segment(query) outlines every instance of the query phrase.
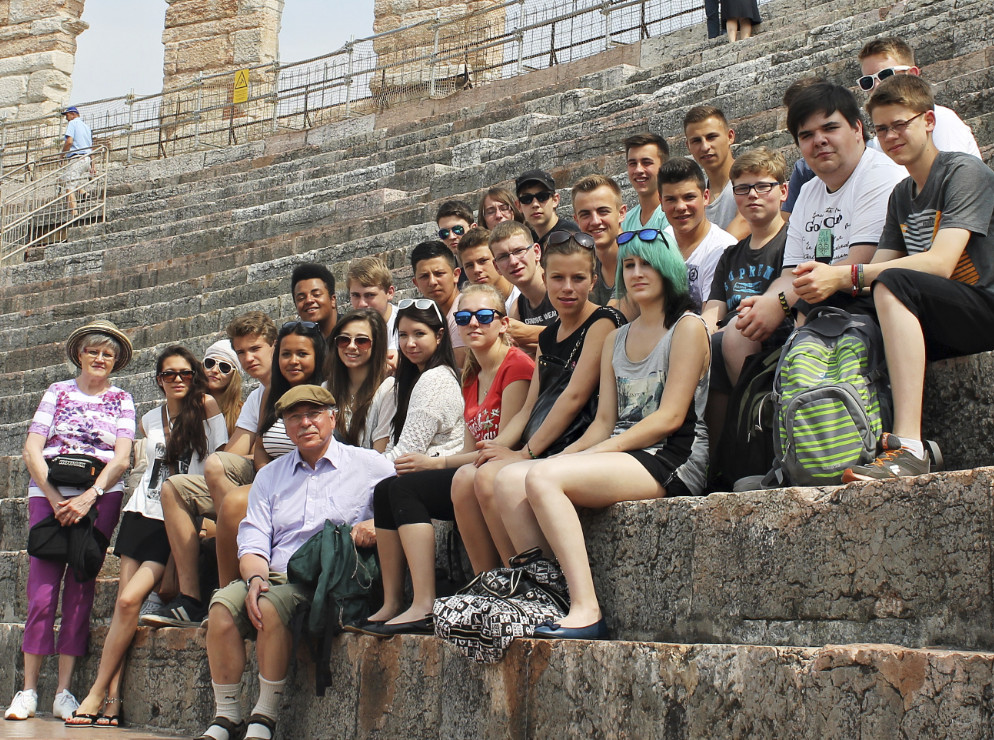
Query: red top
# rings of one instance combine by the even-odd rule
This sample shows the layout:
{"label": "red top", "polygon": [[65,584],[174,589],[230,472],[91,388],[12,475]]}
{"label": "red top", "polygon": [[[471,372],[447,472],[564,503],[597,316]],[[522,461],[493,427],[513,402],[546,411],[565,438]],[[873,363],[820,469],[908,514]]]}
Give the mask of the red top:
{"label": "red top", "polygon": [[469,385],[463,387],[462,391],[464,400],[464,417],[468,430],[476,441],[492,439],[497,436],[499,430],[502,398],[503,391],[513,382],[521,380],[530,381],[534,371],[534,360],[517,347],[511,347],[498,369],[495,378],[482,403],[477,403],[479,383],[478,376],[473,378]]}

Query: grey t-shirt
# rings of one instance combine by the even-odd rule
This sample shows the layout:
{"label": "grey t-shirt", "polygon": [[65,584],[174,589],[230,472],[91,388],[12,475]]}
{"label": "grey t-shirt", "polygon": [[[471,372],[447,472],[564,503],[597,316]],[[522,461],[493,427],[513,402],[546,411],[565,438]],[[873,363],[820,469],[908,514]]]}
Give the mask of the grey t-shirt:
{"label": "grey t-shirt", "polygon": [[726,229],[738,213],[737,207],[732,189],[732,183],[730,179],[721,192],[717,194],[713,193],[710,194],[711,199],[709,204],[706,208],[706,215],[708,220],[722,229]]}
{"label": "grey t-shirt", "polygon": [[958,152],[940,152],[933,164],[923,189],[916,196],[914,180],[910,177],[896,185],[889,200],[885,225],[877,248],[905,252],[910,255],[926,251],[931,248],[935,235],[943,228],[960,228],[971,232],[967,245],[950,278],[994,292],[994,172],[976,157]]}

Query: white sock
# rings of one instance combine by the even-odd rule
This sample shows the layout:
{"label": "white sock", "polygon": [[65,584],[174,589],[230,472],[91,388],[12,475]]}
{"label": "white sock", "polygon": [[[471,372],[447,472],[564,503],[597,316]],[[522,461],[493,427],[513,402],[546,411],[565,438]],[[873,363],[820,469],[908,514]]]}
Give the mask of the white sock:
{"label": "white sock", "polygon": [[[278,716],[280,705],[286,682],[285,678],[279,681],[269,681],[259,674],[260,691],[257,703],[253,709],[251,714],[260,714],[275,720]],[[265,727],[257,725],[253,737],[271,737]]]}
{"label": "white sock", "polygon": [[921,440],[899,437],[902,448],[906,449],[916,456],[918,459],[925,460],[925,452],[923,443]]}
{"label": "white sock", "polygon": [[[212,681],[212,686],[215,694],[216,716],[226,718],[237,724],[242,720],[242,713],[240,701],[241,687],[241,681],[234,684],[220,684]],[[230,740],[227,732],[221,728],[214,726],[205,730],[204,735],[212,737],[216,740]]]}

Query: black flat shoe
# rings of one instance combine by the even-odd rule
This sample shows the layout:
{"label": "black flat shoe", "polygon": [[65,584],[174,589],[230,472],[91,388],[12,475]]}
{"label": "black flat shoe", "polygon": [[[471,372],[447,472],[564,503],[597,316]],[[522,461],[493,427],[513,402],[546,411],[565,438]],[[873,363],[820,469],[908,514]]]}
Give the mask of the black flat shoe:
{"label": "black flat shoe", "polygon": [[379,620],[374,621],[367,619],[361,621],[343,626],[343,631],[358,634],[381,636],[379,633],[372,631],[374,627],[383,625],[386,622]]}
{"label": "black flat shoe", "polygon": [[364,631],[365,634],[369,634],[380,637],[390,637],[396,635],[406,634],[417,635],[434,635],[434,631],[433,616],[429,615],[422,619],[409,622],[393,624],[385,623],[370,623]]}
{"label": "black flat shoe", "polygon": [[566,628],[551,622],[546,622],[534,629],[533,637],[541,639],[563,639],[586,640],[605,640],[609,638],[606,623],[603,618],[597,622],[589,626],[578,628]]}

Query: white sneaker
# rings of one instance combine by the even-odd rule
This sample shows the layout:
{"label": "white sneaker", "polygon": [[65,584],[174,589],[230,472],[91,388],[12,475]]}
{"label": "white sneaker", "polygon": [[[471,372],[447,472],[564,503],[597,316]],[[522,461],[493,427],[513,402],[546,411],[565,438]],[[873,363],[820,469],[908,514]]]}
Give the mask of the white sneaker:
{"label": "white sneaker", "polygon": [[62,719],[63,721],[69,718],[75,710],[79,707],[79,703],[73,695],[68,689],[65,689],[56,696],[53,705],[53,715]]}
{"label": "white sneaker", "polygon": [[34,716],[37,708],[37,694],[35,690],[24,690],[16,693],[10,705],[5,712],[3,717],[7,720],[25,720]]}

